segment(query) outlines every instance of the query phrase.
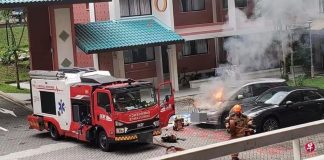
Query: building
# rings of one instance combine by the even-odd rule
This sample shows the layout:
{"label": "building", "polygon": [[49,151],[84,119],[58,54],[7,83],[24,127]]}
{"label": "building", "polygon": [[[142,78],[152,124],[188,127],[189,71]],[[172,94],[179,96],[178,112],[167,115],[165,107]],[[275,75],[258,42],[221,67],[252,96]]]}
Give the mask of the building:
{"label": "building", "polygon": [[[56,1],[28,2],[24,0],[23,3],[1,1],[3,7],[16,7],[20,6],[27,7],[28,13],[28,24],[30,40],[31,64],[32,69],[58,70],[62,68],[81,67],[92,67],[102,70],[109,70],[114,76],[153,81],[156,85],[170,78],[176,90],[179,90],[178,80],[185,74],[198,72],[203,73],[213,73],[214,69],[227,62],[227,52],[223,49],[224,40],[228,37],[246,34],[252,34],[272,31],[276,28],[270,24],[258,24],[237,22],[237,8],[243,11],[247,17],[253,16],[254,0],[111,0],[84,1],[66,2],[60,3]],[[315,43],[314,48],[317,69],[323,67],[323,57],[322,45]],[[312,0],[316,12],[320,13],[324,9],[316,4],[323,6],[322,0]],[[319,14],[319,20],[314,20],[312,29],[322,30],[321,15]]]}

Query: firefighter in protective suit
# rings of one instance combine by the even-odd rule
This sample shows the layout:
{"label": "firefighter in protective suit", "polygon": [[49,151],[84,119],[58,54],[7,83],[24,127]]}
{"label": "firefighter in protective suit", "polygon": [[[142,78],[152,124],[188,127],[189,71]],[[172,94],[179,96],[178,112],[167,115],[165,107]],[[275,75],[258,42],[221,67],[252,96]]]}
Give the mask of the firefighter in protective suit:
{"label": "firefighter in protective suit", "polygon": [[[231,135],[231,139],[239,138],[242,137],[247,136],[253,133],[253,129],[251,129],[252,125],[252,120],[242,113],[242,109],[240,105],[235,105],[232,109],[229,116],[225,119],[225,125],[227,130]],[[238,156],[239,154],[240,153],[231,154],[232,160],[239,160]]]}

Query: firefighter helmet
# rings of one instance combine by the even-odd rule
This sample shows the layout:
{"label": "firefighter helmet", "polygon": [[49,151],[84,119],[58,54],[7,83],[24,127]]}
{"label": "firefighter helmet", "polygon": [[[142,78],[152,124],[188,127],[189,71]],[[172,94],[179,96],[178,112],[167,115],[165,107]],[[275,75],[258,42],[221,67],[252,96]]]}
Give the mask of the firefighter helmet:
{"label": "firefighter helmet", "polygon": [[241,105],[237,104],[232,108],[232,111],[235,113],[241,113],[242,111]]}

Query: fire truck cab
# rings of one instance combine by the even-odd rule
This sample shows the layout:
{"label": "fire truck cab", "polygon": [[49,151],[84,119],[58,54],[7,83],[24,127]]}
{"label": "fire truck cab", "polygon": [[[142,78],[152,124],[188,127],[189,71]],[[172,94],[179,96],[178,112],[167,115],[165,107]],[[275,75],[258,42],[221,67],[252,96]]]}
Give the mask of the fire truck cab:
{"label": "fire truck cab", "polygon": [[103,151],[110,151],[112,147],[113,143],[124,142],[153,142],[153,136],[161,135],[161,128],[166,127],[171,116],[175,114],[174,97],[174,93],[170,81],[160,84],[158,90],[154,88],[152,83],[141,81],[136,81],[129,79],[123,79],[112,77],[108,71],[82,71],[78,72],[54,71],[30,71],[33,109],[33,114],[27,117],[31,129],[44,130],[48,130],[55,141],[62,137],[72,137],[82,141],[90,142],[98,144]]}

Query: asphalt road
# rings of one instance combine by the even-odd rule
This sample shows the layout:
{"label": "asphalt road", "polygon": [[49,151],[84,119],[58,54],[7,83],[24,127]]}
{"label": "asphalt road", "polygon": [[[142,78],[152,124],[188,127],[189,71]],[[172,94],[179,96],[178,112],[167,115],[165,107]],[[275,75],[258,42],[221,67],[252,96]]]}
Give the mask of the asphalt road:
{"label": "asphalt road", "polygon": [[[113,152],[103,152],[98,148],[74,139],[63,139],[59,141],[53,141],[47,132],[41,132],[28,129],[28,125],[25,117],[32,112],[27,109],[23,108],[5,100],[0,97],[0,160],[9,159],[20,159],[35,160],[40,159],[45,160],[62,159],[67,160],[74,159],[99,159],[97,160],[106,159],[122,159],[129,160],[148,159],[166,154],[166,149],[160,146],[160,144],[168,146],[176,146],[184,149],[188,149],[228,140],[229,136],[225,131],[214,126],[204,125],[194,125],[187,127],[184,131],[176,132],[170,129],[163,132],[164,133],[172,133],[185,140],[174,144],[160,143],[160,137],[156,137],[154,144],[138,144],[134,143],[130,144],[117,144]],[[240,156],[244,159],[253,159],[257,160],[262,159],[292,159],[292,146],[290,141],[253,150],[241,153]],[[317,148],[315,153],[309,154],[302,151],[303,157],[310,157],[324,153],[324,134],[323,134],[301,139],[301,148],[303,148],[304,143],[311,141],[315,142]],[[176,110],[177,114],[190,113],[193,109],[190,101],[185,100],[176,103]],[[229,156],[217,159],[230,159]]]}

